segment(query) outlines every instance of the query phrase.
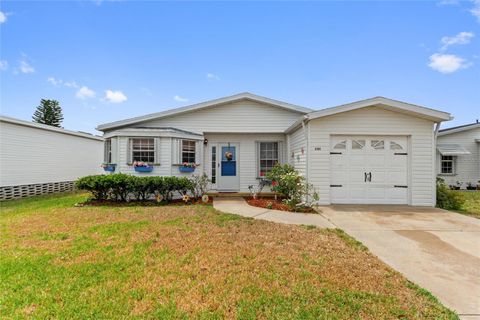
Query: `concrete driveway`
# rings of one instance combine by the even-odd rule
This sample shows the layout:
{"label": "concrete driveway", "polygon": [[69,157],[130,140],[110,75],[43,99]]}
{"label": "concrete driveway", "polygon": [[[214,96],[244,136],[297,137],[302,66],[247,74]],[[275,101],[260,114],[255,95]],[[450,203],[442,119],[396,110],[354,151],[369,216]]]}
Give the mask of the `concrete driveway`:
{"label": "concrete driveway", "polygon": [[371,252],[393,268],[402,273],[410,280],[427,289],[440,299],[445,305],[454,310],[464,319],[480,319],[480,220],[440,209],[404,206],[385,206],[335,205],[337,206],[321,207],[322,215],[335,225],[360,241],[369,248]]}

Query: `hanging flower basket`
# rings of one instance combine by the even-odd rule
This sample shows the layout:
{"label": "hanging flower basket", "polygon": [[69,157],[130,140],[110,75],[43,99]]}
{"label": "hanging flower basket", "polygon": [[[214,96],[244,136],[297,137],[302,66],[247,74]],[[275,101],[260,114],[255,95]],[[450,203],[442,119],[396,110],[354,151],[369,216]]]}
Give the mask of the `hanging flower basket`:
{"label": "hanging flower basket", "polygon": [[185,162],[179,167],[179,171],[183,173],[190,173],[194,172],[197,165],[196,163],[191,163]]}
{"label": "hanging flower basket", "polygon": [[116,164],[113,164],[105,163],[100,166],[105,170],[103,171],[110,172],[114,172],[116,168]]}
{"label": "hanging flower basket", "polygon": [[133,165],[136,172],[152,172],[154,167],[145,162],[138,161],[134,161]]}
{"label": "hanging flower basket", "polygon": [[226,151],[224,155],[225,155],[226,160],[229,161],[233,160],[233,153],[229,151]]}

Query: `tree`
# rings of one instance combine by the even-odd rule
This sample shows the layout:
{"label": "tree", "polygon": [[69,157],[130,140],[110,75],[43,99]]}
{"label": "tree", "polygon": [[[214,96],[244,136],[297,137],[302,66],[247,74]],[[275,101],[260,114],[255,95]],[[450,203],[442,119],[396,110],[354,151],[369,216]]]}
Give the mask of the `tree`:
{"label": "tree", "polygon": [[37,108],[33,116],[32,117],[33,121],[39,123],[54,126],[59,128],[64,118],[63,117],[62,109],[60,106],[58,101],[54,100],[41,99],[40,104]]}

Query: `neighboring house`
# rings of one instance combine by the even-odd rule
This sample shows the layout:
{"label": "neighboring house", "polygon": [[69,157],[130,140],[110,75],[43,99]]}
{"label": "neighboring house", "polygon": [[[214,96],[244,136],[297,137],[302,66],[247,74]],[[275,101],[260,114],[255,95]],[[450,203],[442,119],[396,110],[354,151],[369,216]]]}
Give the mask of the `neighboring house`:
{"label": "neighboring house", "polygon": [[459,185],[463,190],[469,183],[476,185],[480,179],[480,124],[477,119],[476,123],[455,127],[444,129],[439,131],[437,139],[437,160],[438,176],[443,177],[448,185]]}
{"label": "neighboring house", "polygon": [[[154,164],[154,170],[149,175],[187,175],[178,171],[182,162],[194,162],[200,164],[195,173],[205,172],[212,180],[214,190],[218,192],[248,192],[249,185],[255,185],[277,162],[290,163],[312,183],[320,195],[320,204],[349,203],[405,204],[427,206],[435,206],[435,141],[434,124],[451,119],[451,114],[381,97],[377,97],[318,111],[246,93],[235,95],[190,106],[100,125],[97,129],[104,132],[106,161],[117,164],[117,172],[135,173],[132,161],[146,161]],[[232,153],[232,159],[228,162],[227,153]]]}
{"label": "neighboring house", "polygon": [[100,167],[103,157],[103,138],[85,133],[71,131],[51,126],[0,116],[0,200],[4,200],[61,191],[73,190],[73,182],[79,177],[103,172]]}

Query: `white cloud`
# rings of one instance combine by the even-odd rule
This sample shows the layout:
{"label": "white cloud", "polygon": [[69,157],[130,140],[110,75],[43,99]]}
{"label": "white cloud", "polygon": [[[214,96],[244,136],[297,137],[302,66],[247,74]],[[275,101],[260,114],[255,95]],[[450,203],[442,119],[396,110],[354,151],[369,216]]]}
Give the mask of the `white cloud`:
{"label": "white cloud", "polygon": [[0,11],[0,24],[5,23],[7,20],[7,14],[3,13],[5,12]]}
{"label": "white cloud", "polygon": [[442,0],[437,2],[437,5],[443,6],[444,5],[457,5],[459,4],[459,0]]}
{"label": "white cloud", "polygon": [[220,77],[219,76],[212,73],[207,73],[206,75],[207,79],[218,80],[220,80]]}
{"label": "white cloud", "polygon": [[0,60],[0,70],[7,70],[8,68],[8,62],[5,60]]}
{"label": "white cloud", "polygon": [[118,91],[106,90],[104,100],[113,103],[121,103],[127,100],[127,96],[120,91]]}
{"label": "white cloud", "polygon": [[480,0],[473,0],[473,7],[470,11],[472,15],[476,17],[478,22],[480,22]]}
{"label": "white cloud", "polygon": [[189,99],[181,97],[182,96],[176,95],[172,98],[176,101],[179,102],[185,102],[189,101]]}
{"label": "white cloud", "polygon": [[95,97],[96,93],[92,90],[85,86],[82,86],[76,93],[76,97],[80,99],[84,99],[91,98]]}
{"label": "white cloud", "polygon": [[49,77],[48,76],[47,81],[50,83],[55,86],[59,86],[63,84],[63,80],[54,78],[55,77]]}
{"label": "white cloud", "polygon": [[77,88],[80,86],[74,81],[70,81],[72,82],[65,82],[63,83],[65,87],[73,88]]}
{"label": "white cloud", "polygon": [[465,69],[471,66],[473,64],[462,58],[452,54],[445,54],[435,53],[429,57],[430,61],[428,65],[432,69],[445,74],[452,73],[461,69]]}
{"label": "white cloud", "polygon": [[26,74],[30,73],[34,73],[35,71],[34,67],[29,64],[29,62],[27,62],[25,57],[20,61],[20,65],[19,68],[22,73]]}
{"label": "white cloud", "polygon": [[79,88],[79,85],[74,81],[69,81],[71,82],[65,81],[61,80],[63,79],[58,79],[54,77],[49,77],[48,76],[47,81],[53,85],[58,87],[63,86],[70,88]]}
{"label": "white cloud", "polygon": [[475,36],[473,32],[461,32],[456,35],[457,36],[450,37],[446,36],[441,39],[441,43],[444,45],[441,48],[442,51],[446,50],[449,46],[454,45],[461,45],[470,43],[471,39]]}

